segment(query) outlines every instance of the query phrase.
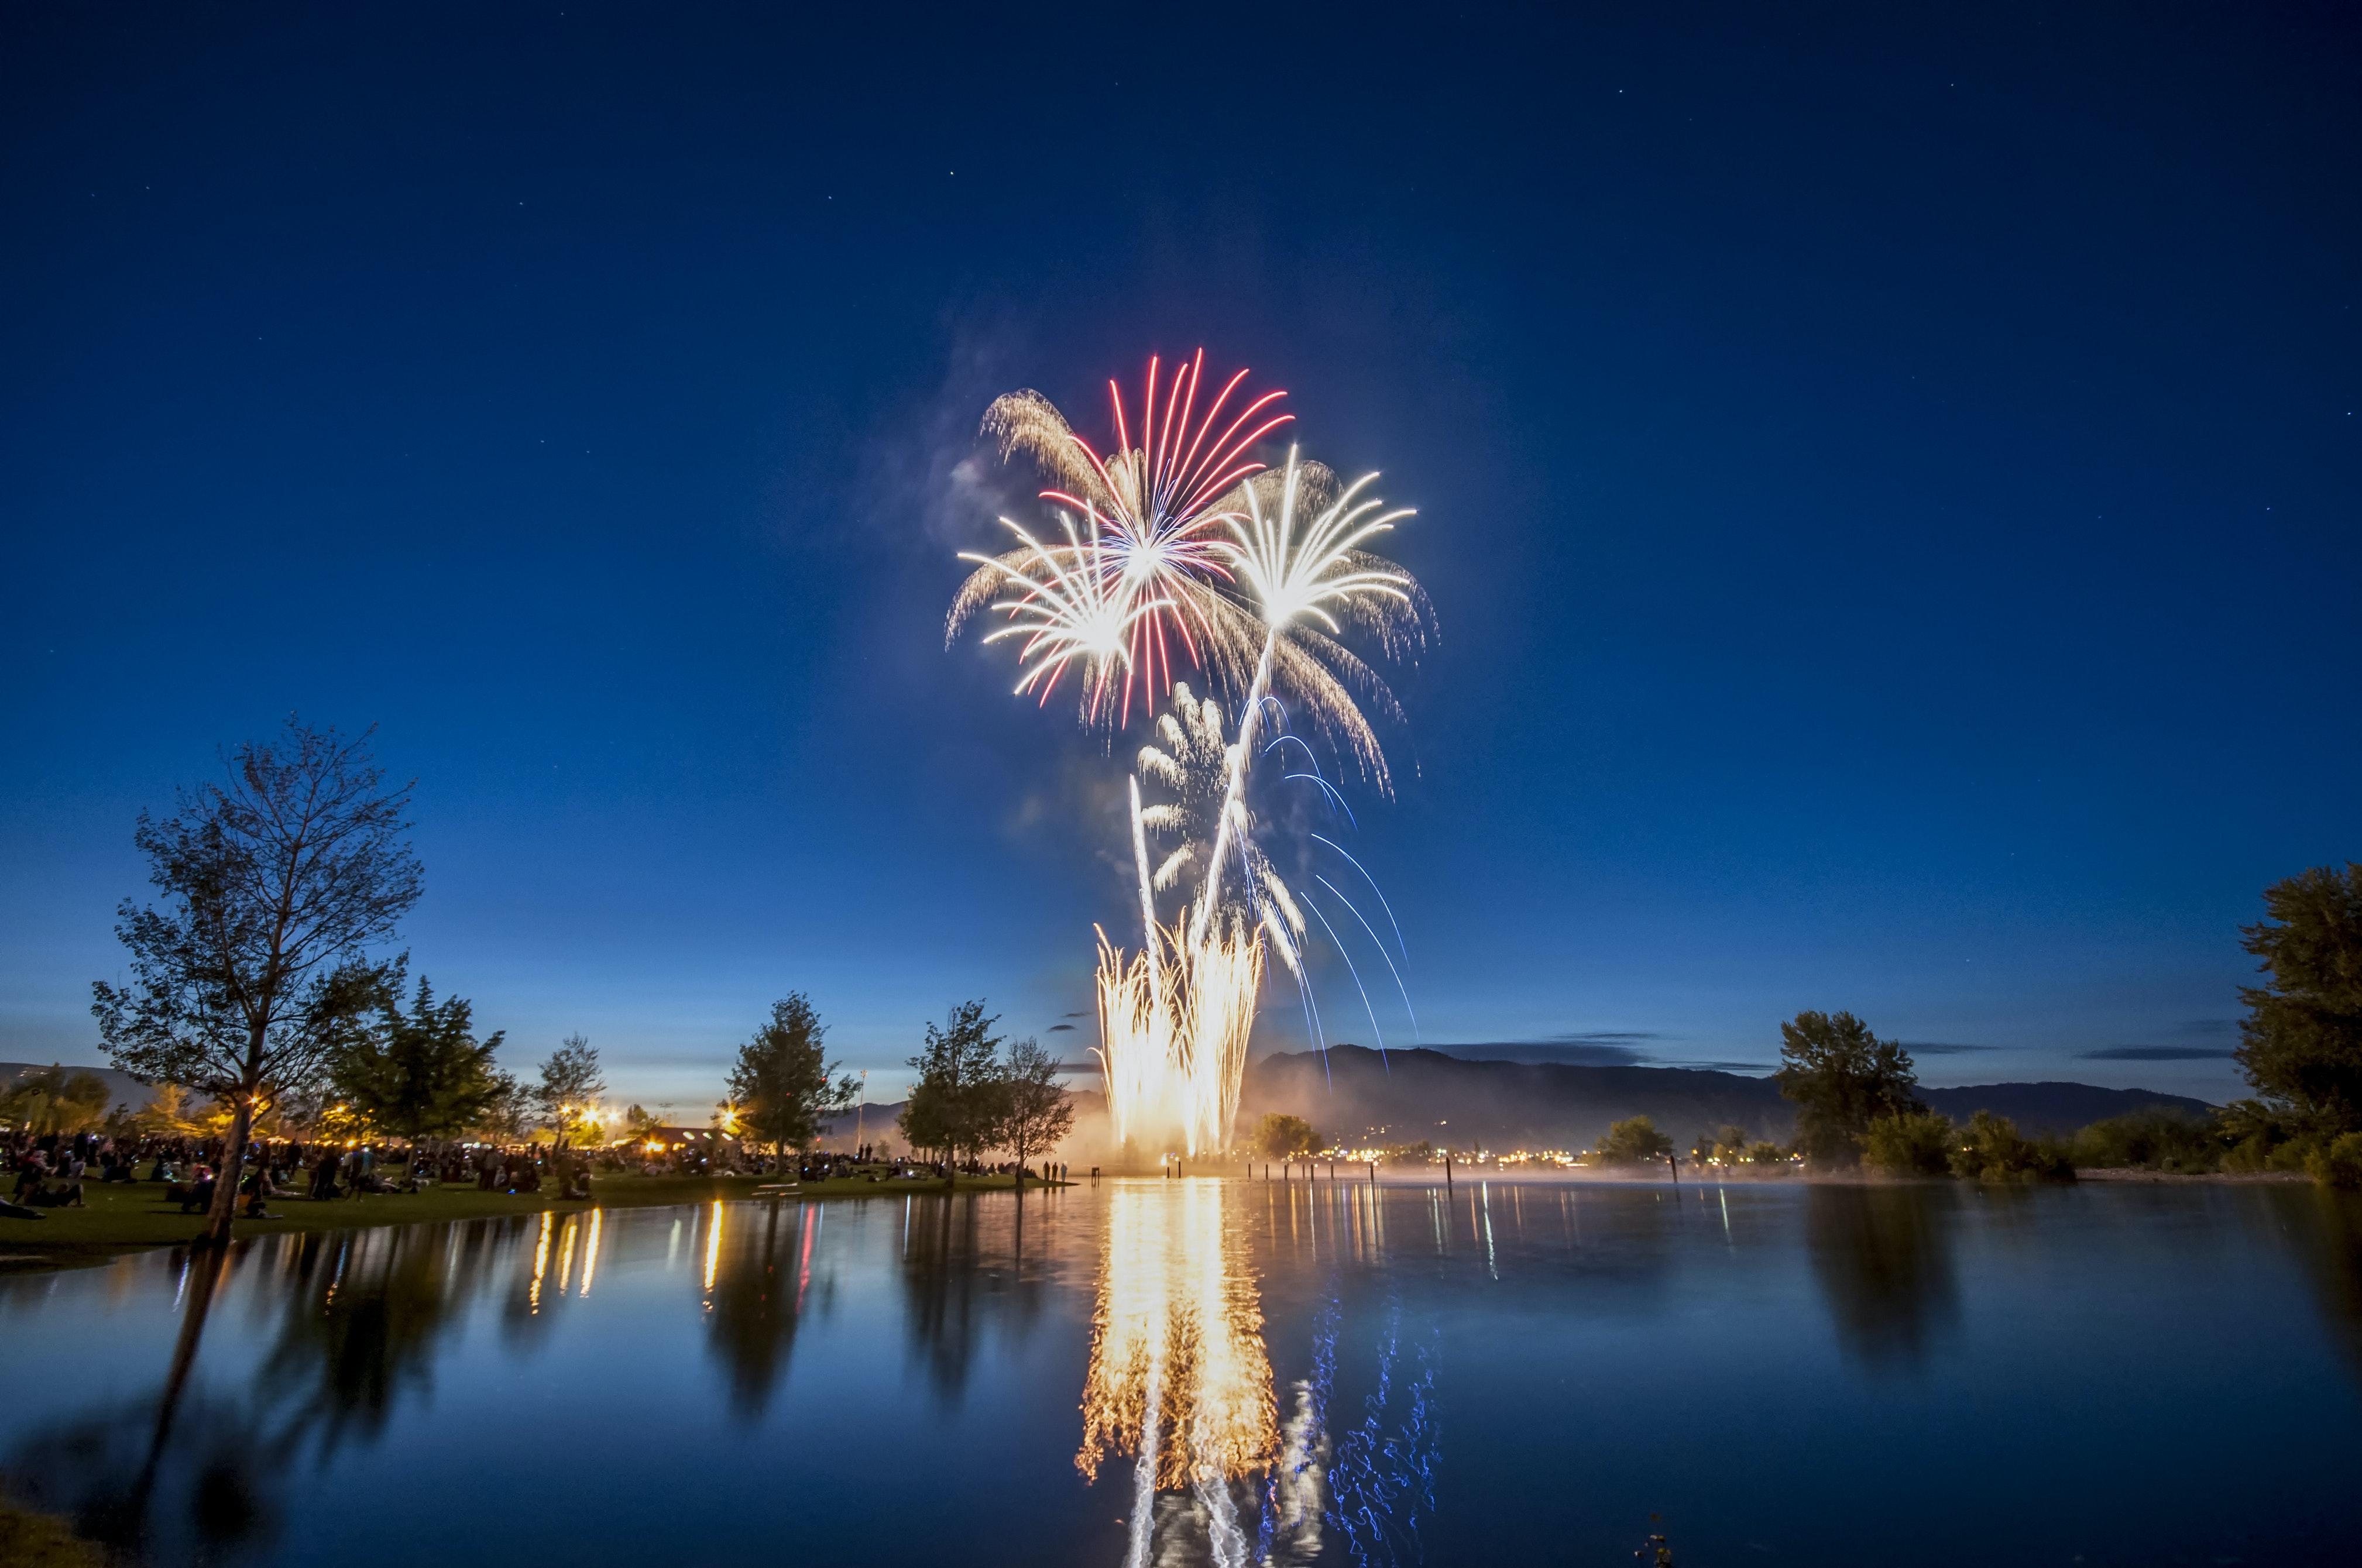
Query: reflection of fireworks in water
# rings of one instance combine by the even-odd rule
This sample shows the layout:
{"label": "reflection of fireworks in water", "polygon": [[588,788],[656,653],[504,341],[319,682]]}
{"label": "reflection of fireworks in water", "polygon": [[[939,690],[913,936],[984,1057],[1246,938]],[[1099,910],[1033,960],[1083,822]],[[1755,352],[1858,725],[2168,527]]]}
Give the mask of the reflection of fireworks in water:
{"label": "reflection of fireworks in water", "polygon": [[1387,1564],[1423,1559],[1419,1523],[1434,1510],[1435,1425],[1432,1409],[1434,1370],[1431,1348],[1421,1346],[1417,1354],[1418,1374],[1397,1390],[1395,1383],[1398,1355],[1396,1314],[1390,1314],[1382,1347],[1376,1386],[1365,1398],[1363,1420],[1342,1436],[1327,1476],[1330,1497],[1325,1519],[1345,1541],[1355,1564]]}
{"label": "reflection of fireworks in water", "polygon": [[1076,1464],[1091,1480],[1111,1454],[1135,1458],[1130,1568],[1147,1563],[1158,1491],[1187,1491],[1202,1509],[1217,1563],[1244,1563],[1247,1546],[1232,1486],[1271,1462],[1278,1445],[1259,1300],[1238,1228],[1225,1223],[1228,1187],[1191,1183],[1179,1190],[1122,1186],[1111,1191],[1089,1369],[1084,1395],[1085,1431]]}
{"label": "reflection of fireworks in water", "polygon": [[1353,1563],[1370,1568],[1418,1559],[1422,1519],[1432,1514],[1436,1441],[1431,1351],[1417,1351],[1417,1376],[1406,1380],[1399,1372],[1397,1311],[1387,1312],[1374,1386],[1362,1401],[1362,1420],[1340,1434],[1330,1431],[1341,1314],[1333,1297],[1316,1316],[1308,1375],[1294,1382],[1289,1419],[1280,1425],[1258,1291],[1238,1187],[1224,1183],[1125,1184],[1109,1192],[1076,1467],[1094,1483],[1111,1457],[1133,1461],[1126,1568],[1147,1568],[1152,1562],[1210,1561],[1226,1568],[1310,1563],[1341,1541]]}
{"label": "reflection of fireworks in water", "polygon": [[[1415,580],[1365,548],[1406,515],[1365,494],[1374,475],[1341,488],[1328,469],[1290,454],[1284,469],[1266,470],[1247,453],[1288,417],[1270,412],[1272,392],[1224,418],[1244,372],[1231,378],[1199,413],[1202,351],[1159,389],[1158,362],[1151,361],[1136,430],[1114,388],[1115,449],[1103,459],[1038,392],[998,399],[985,420],[1005,457],[1023,451],[1047,473],[1064,541],[1045,543],[1004,518],[1020,546],[999,556],[969,555],[977,566],[955,600],[947,632],[989,609],[1006,620],[985,640],[1018,640],[1021,692],[1048,696],[1070,667],[1077,671],[1086,723],[1122,723],[1136,690],[1148,704],[1168,690],[1175,699],[1131,784],[1131,833],[1142,917],[1141,949],[1130,955],[1099,933],[1100,1057],[1111,1119],[1120,1143],[1171,1135],[1192,1156],[1228,1146],[1268,949],[1296,978],[1316,1044],[1321,1036],[1301,957],[1308,908],[1344,955],[1345,944],[1319,905],[1294,898],[1255,843],[1245,784],[1255,761],[1285,741],[1311,751],[1286,729],[1288,702],[1384,792],[1391,781],[1362,703],[1397,712],[1383,681],[1339,639],[1359,630],[1390,654],[1419,645],[1432,619]],[[1234,734],[1217,698],[1198,699],[1175,678],[1175,645],[1237,705]],[[1188,871],[1198,879],[1185,914],[1168,927],[1155,904]],[[1374,942],[1399,988],[1400,973],[1373,926],[1327,877],[1316,878]],[[1152,872],[1146,840],[1151,830],[1183,839]],[[1180,798],[1142,808],[1141,776],[1169,785]],[[1374,1006],[1346,955],[1382,1049]],[[1338,799],[1316,765],[1302,777]]]}

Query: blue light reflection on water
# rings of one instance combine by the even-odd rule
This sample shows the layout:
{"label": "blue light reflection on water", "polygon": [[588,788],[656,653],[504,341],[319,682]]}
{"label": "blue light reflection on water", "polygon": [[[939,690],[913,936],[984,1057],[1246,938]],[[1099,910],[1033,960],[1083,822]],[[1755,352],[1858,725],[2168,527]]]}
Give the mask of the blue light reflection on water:
{"label": "blue light reflection on water", "polygon": [[[973,1563],[1239,1561],[1395,1563],[1625,1562],[1657,1512],[1685,1562],[1908,1552],[1915,1563],[2339,1561],[2362,1525],[2349,1460],[2362,1433],[2362,1204],[2298,1187],[2103,1187],[2054,1190],[1467,1183],[1457,1185],[1108,1182],[1053,1193],[630,1211],[271,1240],[240,1247],[209,1291],[203,1259],[149,1253],[94,1271],[0,1279],[0,1464],[17,1488],[103,1521],[160,1562],[298,1563],[404,1543],[461,1563],[555,1552],[586,1561],[668,1558],[690,1541],[825,1557],[919,1550]],[[1140,1421],[1109,1408],[1113,1444],[1092,1483],[1077,1469],[1087,1387],[1115,1400],[1156,1387],[1165,1480],[1144,1530],[1131,1518]],[[1120,1351],[1142,1376],[1095,1365],[1093,1321],[1116,1298],[1138,1307]]]}

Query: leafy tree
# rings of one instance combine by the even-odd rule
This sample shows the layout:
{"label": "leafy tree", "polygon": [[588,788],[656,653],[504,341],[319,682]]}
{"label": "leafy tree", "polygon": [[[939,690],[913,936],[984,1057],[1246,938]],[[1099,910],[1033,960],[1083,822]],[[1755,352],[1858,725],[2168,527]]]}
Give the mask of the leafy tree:
{"label": "leafy tree", "polygon": [[727,1084],[741,1124],[746,1133],[771,1148],[775,1161],[789,1148],[800,1149],[817,1136],[822,1117],[851,1105],[858,1085],[851,1075],[837,1076],[841,1064],[826,1062],[822,1043],[826,1029],[803,992],[796,992],[774,1003],[769,1019],[741,1049]]}
{"label": "leafy tree", "polygon": [[2257,958],[2268,982],[2240,991],[2250,1014],[2241,1024],[2243,1042],[2236,1055],[2249,1080],[2268,1104],[2290,1113],[2301,1131],[2319,1140],[2362,1128],[2362,864],[2349,863],[2342,874],[2331,867],[2313,868],[2274,884],[2264,894],[2267,920],[2243,928],[2244,948]]}
{"label": "leafy tree", "polygon": [[1000,1072],[999,1117],[994,1143],[1009,1151],[1019,1166],[1018,1185],[1021,1192],[1026,1166],[1055,1146],[1072,1130],[1074,1104],[1064,1087],[1055,1080],[1059,1063],[1030,1036],[1013,1046]]}
{"label": "leafy tree", "polygon": [[494,1143],[512,1144],[524,1140],[536,1115],[535,1091],[505,1071],[495,1071],[493,1091],[473,1129]]}
{"label": "leafy tree", "polygon": [[336,1091],[352,1111],[391,1135],[414,1142],[454,1136],[479,1124],[503,1094],[502,1077],[494,1066],[494,1056],[505,1035],[498,1030],[480,1042],[473,1034],[471,1003],[459,996],[436,1003],[427,978],[421,976],[409,1010],[405,1014],[396,994],[384,997],[377,1027],[355,1034],[333,1059],[330,1077]]}
{"label": "leafy tree", "polygon": [[1945,1175],[1959,1138],[1950,1118],[1936,1113],[1904,1113],[1874,1117],[1866,1131],[1862,1154],[1865,1164],[1893,1176],[1938,1176]]}
{"label": "leafy tree", "polygon": [[59,1064],[27,1075],[0,1091],[0,1123],[16,1124],[38,1135],[55,1133],[77,1134],[97,1126],[106,1118],[109,1093],[103,1080],[86,1071],[70,1072]]}
{"label": "leafy tree", "polygon": [[1788,1151],[1773,1142],[1759,1141],[1748,1146],[1744,1157],[1748,1163],[1766,1166],[1784,1165],[1789,1158]]}
{"label": "leafy tree", "polygon": [[1602,1164],[1633,1164],[1663,1159],[1673,1153],[1673,1141],[1657,1129],[1650,1116],[1642,1115],[1613,1123],[1597,1145],[1596,1157]]}
{"label": "leafy tree", "polygon": [[1979,1109],[1959,1135],[1959,1146],[1950,1150],[1948,1159],[1954,1176],[1994,1182],[2071,1181],[2074,1177],[2073,1164],[2064,1149],[2048,1141],[2037,1142],[2023,1137],[2011,1119]]}
{"label": "leafy tree", "polygon": [[1782,1068],[1773,1075],[1783,1095],[1797,1104],[1797,1143],[1808,1158],[1820,1163],[1850,1164],[1858,1157],[1871,1120],[1882,1115],[1918,1114],[1926,1109],[1914,1097],[1916,1080],[1911,1058],[1897,1042],[1878,1040],[1866,1024],[1849,1013],[1827,1014],[1806,1010],[1782,1025]]}
{"label": "leafy tree", "polygon": [[403,839],[411,786],[388,788],[362,738],[349,740],[291,719],[276,740],[242,743],[230,757],[227,782],[182,793],[173,815],[160,822],[142,812],[134,834],[163,907],[122,904],[117,934],[131,954],[129,983],[93,985],[103,1047],[117,1065],[145,1080],[182,1083],[230,1104],[229,1157],[207,1222],[206,1240],[226,1245],[231,1233],[243,1157],[259,1101],[312,1081],[398,981],[401,962],[371,962],[367,949],[390,938],[422,891],[422,870]]}
{"label": "leafy tree", "polygon": [[571,1135],[596,1126],[595,1109],[607,1089],[596,1048],[578,1032],[566,1037],[558,1047],[539,1067],[539,1082],[528,1091],[541,1124],[554,1131],[561,1144]]}
{"label": "leafy tree", "polygon": [[1693,1157],[1702,1163],[1710,1160],[1717,1160],[1726,1165],[1734,1165],[1745,1161],[1750,1139],[1746,1129],[1736,1124],[1725,1124],[1711,1133],[1701,1135],[1693,1146]]}
{"label": "leafy tree", "polygon": [[193,1097],[185,1088],[170,1082],[154,1085],[148,1104],[132,1114],[132,1128],[138,1134],[191,1137],[203,1130],[204,1107],[193,1102]]}
{"label": "leafy tree", "polygon": [[1308,1120],[1293,1115],[1271,1112],[1261,1118],[1253,1141],[1254,1150],[1269,1157],[1286,1160],[1309,1157],[1322,1146],[1322,1138]]}
{"label": "leafy tree", "polygon": [[928,1025],[922,1051],[908,1061],[918,1075],[898,1123],[913,1147],[940,1151],[952,1162],[989,1146],[999,1113],[1000,1039],[991,1032],[999,1017],[986,1014],[981,1000],[956,1004],[943,1025]]}

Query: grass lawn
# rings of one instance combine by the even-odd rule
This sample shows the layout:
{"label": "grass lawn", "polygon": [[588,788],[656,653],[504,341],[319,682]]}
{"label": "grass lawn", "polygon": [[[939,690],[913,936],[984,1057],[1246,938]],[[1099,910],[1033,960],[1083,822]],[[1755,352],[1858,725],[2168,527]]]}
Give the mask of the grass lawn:
{"label": "grass lawn", "polygon": [[64,1520],[18,1508],[0,1497],[0,1563],[14,1568],[105,1568],[105,1559],[97,1549],[79,1540]]}
{"label": "grass lawn", "polygon": [[[274,1219],[236,1222],[237,1237],[533,1213],[688,1204],[753,1197],[755,1188],[778,1179],[767,1177],[690,1177],[602,1174],[594,1176],[590,1201],[564,1201],[548,1195],[480,1191],[472,1183],[431,1187],[418,1193],[373,1194],[320,1201],[300,1197],[272,1201]],[[181,1213],[177,1205],[164,1201],[164,1186],[147,1182],[106,1184],[85,1180],[86,1209],[44,1209],[41,1221],[0,1218],[0,1273],[95,1265],[129,1251],[187,1244],[203,1230],[204,1215]],[[868,1180],[855,1178],[802,1184],[803,1199],[855,1198],[943,1192],[946,1185],[939,1180]],[[1012,1177],[961,1177],[959,1190],[1010,1190]]]}

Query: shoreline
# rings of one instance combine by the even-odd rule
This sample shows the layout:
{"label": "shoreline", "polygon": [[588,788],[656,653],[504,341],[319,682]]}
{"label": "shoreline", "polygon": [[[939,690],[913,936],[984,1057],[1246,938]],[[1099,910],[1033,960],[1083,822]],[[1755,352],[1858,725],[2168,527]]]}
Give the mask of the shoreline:
{"label": "shoreline", "polygon": [[2078,1180],[2137,1183],[2179,1184],[2275,1184],[2296,1183],[2313,1185],[2313,1179],[2303,1171],[2208,1172],[2168,1172],[2140,1168],[2098,1168],[2077,1170]]}
{"label": "shoreline", "polygon": [[[364,1194],[321,1201],[299,1197],[277,1201],[268,1220],[237,1219],[232,1244],[269,1236],[558,1212],[695,1205],[713,1201],[757,1201],[757,1189],[778,1183],[774,1176],[701,1177],[594,1175],[590,1198],[568,1201],[551,1194],[484,1191],[470,1185],[433,1186],[414,1193]],[[41,1221],[0,1220],[0,1277],[98,1266],[134,1253],[192,1245],[203,1232],[204,1215],[181,1213],[154,1183],[85,1184],[86,1209],[44,1209]],[[811,1201],[977,1191],[1013,1191],[1014,1177],[960,1177],[955,1187],[941,1179],[844,1179],[804,1183],[782,1201]],[[1077,1185],[1033,1178],[1027,1180],[1028,1191]]]}
{"label": "shoreline", "polygon": [[[486,1192],[470,1186],[435,1186],[415,1193],[365,1194],[322,1201],[301,1198],[283,1200],[269,1220],[237,1220],[233,1243],[270,1236],[596,1210],[688,1206],[714,1201],[758,1201],[757,1189],[776,1183],[767,1176],[690,1177],[594,1176],[591,1198],[573,1201],[540,1193]],[[0,1221],[0,1277],[99,1266],[135,1253],[192,1245],[203,1230],[204,1216],[181,1213],[151,1183],[92,1185],[86,1187],[87,1209],[45,1209],[43,1221]],[[1013,1177],[962,1177],[955,1186],[943,1180],[845,1179],[800,1184],[794,1201],[825,1201],[955,1192],[1011,1192]],[[2076,1182],[2132,1185],[2312,1185],[2301,1171],[2169,1173],[2133,1167],[2079,1169]],[[1774,1174],[1683,1175],[1678,1187],[1816,1185],[1881,1187],[1955,1185],[1957,1179],[1783,1171]],[[1567,1183],[1672,1189],[1677,1183],[1639,1170],[1482,1171],[1463,1167],[1455,1171],[1456,1186]],[[1365,1165],[1355,1174],[1269,1180],[1275,1188],[1445,1188],[1442,1179],[1381,1167],[1373,1184]],[[1266,1179],[1231,1169],[1178,1177],[1262,1184]],[[1076,1176],[1061,1182],[1028,1179],[1028,1190],[1083,1186],[1092,1178]],[[1111,1179],[1154,1179],[1156,1170],[1104,1172]]]}

